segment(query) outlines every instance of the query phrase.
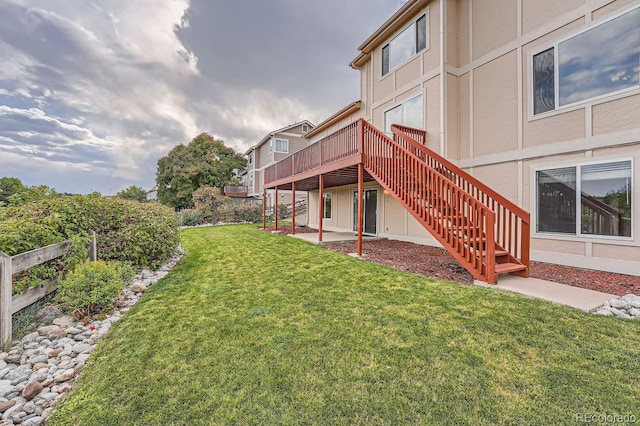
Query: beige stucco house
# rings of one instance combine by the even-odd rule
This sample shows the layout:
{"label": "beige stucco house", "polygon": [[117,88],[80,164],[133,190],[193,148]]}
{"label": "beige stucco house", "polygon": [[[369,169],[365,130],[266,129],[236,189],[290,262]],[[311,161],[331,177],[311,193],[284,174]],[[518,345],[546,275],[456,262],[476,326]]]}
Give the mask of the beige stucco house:
{"label": "beige stucco house", "polygon": [[[247,159],[247,166],[243,174],[243,185],[247,187],[247,196],[262,199],[264,195],[263,187],[264,181],[264,170],[270,166],[286,157],[303,149],[309,145],[309,140],[304,137],[315,128],[307,119],[267,133],[258,143],[247,150],[244,155]],[[266,207],[271,208],[274,204],[274,191],[266,191]],[[282,202],[291,202],[291,195],[283,190],[279,195]]]}
{"label": "beige stucco house", "polygon": [[[524,263],[534,260],[595,269],[640,275],[640,0],[410,0],[361,44],[350,66],[360,72],[361,98],[316,127],[308,136],[312,143],[329,147],[352,143],[347,152],[357,157],[351,165],[343,154],[322,158],[318,166],[305,160],[312,152],[282,161],[267,171],[266,188],[297,186],[309,190],[309,226],[336,231],[357,230],[360,209],[363,233],[431,245],[449,245],[480,264],[491,254],[509,251],[509,263]],[[480,252],[458,228],[447,236],[433,231],[439,227],[456,228],[456,217],[445,218],[446,208],[435,215],[438,226],[426,226],[433,219],[425,206],[433,202],[434,193],[421,188],[433,181],[430,174],[446,167],[448,182],[441,184],[450,209],[456,210],[476,227],[490,222],[492,230],[484,229],[480,238],[495,237],[496,244],[482,243],[488,252]],[[477,195],[472,179],[483,182],[507,200],[508,207],[494,209],[493,196],[481,189],[480,206],[472,213],[460,213],[470,202],[461,191]],[[390,169],[383,162],[397,156],[395,143],[414,150],[418,157],[431,165],[419,172],[410,171],[416,158],[397,150],[407,157]],[[436,167],[412,143],[418,141],[453,164],[435,160]],[[425,130],[424,138],[414,131],[413,139],[392,123]],[[364,167],[362,179],[352,176],[359,163]],[[346,127],[354,141],[334,133]],[[363,186],[362,202],[358,199],[358,184]],[[405,187],[401,192],[393,182],[400,180]],[[378,136],[370,126],[389,137]],[[340,169],[343,179],[335,178]]]}

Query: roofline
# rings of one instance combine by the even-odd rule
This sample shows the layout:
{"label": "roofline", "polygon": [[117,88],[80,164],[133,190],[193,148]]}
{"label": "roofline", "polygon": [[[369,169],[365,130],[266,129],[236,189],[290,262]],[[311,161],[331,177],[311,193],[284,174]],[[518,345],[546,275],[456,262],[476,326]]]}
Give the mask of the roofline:
{"label": "roofline", "polygon": [[319,124],[311,131],[304,135],[304,139],[308,139],[318,134],[322,131],[349,115],[361,109],[361,101],[359,100],[349,104]]}
{"label": "roofline", "polygon": [[368,59],[370,54],[373,50],[381,41],[385,40],[395,31],[405,24],[415,12],[431,0],[408,0],[405,4],[388,19],[357,48],[361,53],[350,62],[349,66],[355,69],[359,69]]}
{"label": "roofline", "polygon": [[[248,155],[252,151],[258,148],[271,138],[277,133],[283,132],[292,128],[298,126],[302,124],[306,124],[312,128],[316,127],[314,124],[307,120],[303,120],[292,124],[276,130],[270,132],[259,142],[248,149],[243,155]],[[304,138],[306,135],[300,135]]]}

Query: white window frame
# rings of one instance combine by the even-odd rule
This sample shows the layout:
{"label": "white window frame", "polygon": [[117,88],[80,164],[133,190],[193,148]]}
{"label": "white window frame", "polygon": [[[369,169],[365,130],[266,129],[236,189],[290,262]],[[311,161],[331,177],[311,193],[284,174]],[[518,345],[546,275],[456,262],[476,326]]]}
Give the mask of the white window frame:
{"label": "white window frame", "polygon": [[[385,134],[389,134],[386,132],[387,126],[386,118],[386,114],[394,109],[404,105],[404,104],[409,102],[421,96],[422,96],[422,122],[423,120],[422,126],[424,131],[425,123],[425,96],[423,92],[417,94],[408,98],[388,109],[383,112],[384,128]],[[404,123],[390,123],[393,124],[400,124],[404,125]]]}
{"label": "white window frame", "polygon": [[[559,45],[564,42],[602,25],[636,9],[640,8],[640,6],[633,6],[611,16],[593,23],[587,26],[581,30],[559,39],[552,43],[548,43],[541,47],[531,51],[528,56],[528,73],[529,121],[550,116],[560,112],[566,112],[604,99],[608,99],[616,96],[621,97],[630,92],[636,91],[640,90],[640,85],[608,93],[561,106],[559,104],[559,72],[558,59]],[[534,114],[534,94],[535,90],[534,85],[533,57],[549,49],[554,48],[554,109],[538,114]]]}
{"label": "white window frame", "polygon": [[307,133],[308,131],[308,125],[306,124],[302,124],[302,133]]}
{"label": "white window frame", "polygon": [[[272,140],[273,144],[273,151],[276,153],[285,153],[285,154],[289,152],[289,139],[279,138],[274,137]],[[285,151],[279,150],[278,149],[278,142],[282,143],[286,141],[286,145],[287,149]]]}
{"label": "white window frame", "polygon": [[[534,168],[533,173],[531,186],[532,190],[532,206],[534,206],[532,213],[532,223],[534,230],[534,234],[539,237],[553,237],[565,240],[569,237],[573,238],[577,241],[601,241],[605,240],[619,242],[632,242],[634,239],[634,229],[637,218],[634,206],[637,202],[633,195],[639,191],[635,188],[634,171],[635,169],[633,157],[612,158],[583,162],[572,162],[544,165]],[[591,234],[586,234],[582,233],[582,218],[579,210],[581,202],[578,198],[581,193],[582,184],[581,179],[581,168],[585,166],[621,162],[630,161],[630,165],[632,189],[631,218],[631,235],[628,237]],[[543,171],[562,168],[569,168],[574,166],[576,170],[576,229],[574,233],[567,233],[538,231],[538,194],[537,175],[539,171]]]}
{"label": "white window frame", "polygon": [[251,151],[248,156],[248,165],[252,165],[253,163],[254,152],[252,151]]}
{"label": "white window frame", "polygon": [[[430,28],[429,7],[426,7],[419,15],[418,17],[414,19],[408,24],[400,30],[395,33],[387,42],[383,43],[379,50],[380,63],[379,67],[380,73],[380,80],[381,80],[392,74],[396,70],[412,60],[414,58],[430,49],[430,38],[429,34]],[[424,16],[425,18],[425,22],[426,26],[425,31],[425,48],[416,52],[394,67],[389,69],[387,73],[382,74],[383,58],[383,54],[382,52],[385,47],[390,45],[394,40],[410,27],[415,26],[418,20]]]}

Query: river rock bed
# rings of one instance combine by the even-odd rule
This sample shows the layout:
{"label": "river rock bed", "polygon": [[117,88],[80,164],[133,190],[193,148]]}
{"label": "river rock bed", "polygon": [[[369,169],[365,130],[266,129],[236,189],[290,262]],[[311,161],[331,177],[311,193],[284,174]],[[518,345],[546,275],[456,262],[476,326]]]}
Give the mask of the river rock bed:
{"label": "river rock bed", "polygon": [[137,274],[133,283],[125,288],[117,301],[113,313],[103,320],[95,320],[90,322],[76,321],[62,313],[58,308],[51,306],[44,308],[37,314],[39,325],[31,332],[19,340],[13,340],[10,351],[0,353],[0,425],[20,424],[26,426],[35,426],[45,424],[53,411],[55,405],[65,397],[73,388],[74,383],[84,367],[99,339],[108,332],[113,323],[117,322],[140,298],[149,287],[168,274],[183,255],[181,248],[170,261],[156,271],[144,270]]}
{"label": "river rock bed", "polygon": [[614,316],[626,319],[640,319],[640,296],[632,294],[627,294],[620,298],[614,298],[609,300],[601,307],[596,309],[593,313],[607,316]]}

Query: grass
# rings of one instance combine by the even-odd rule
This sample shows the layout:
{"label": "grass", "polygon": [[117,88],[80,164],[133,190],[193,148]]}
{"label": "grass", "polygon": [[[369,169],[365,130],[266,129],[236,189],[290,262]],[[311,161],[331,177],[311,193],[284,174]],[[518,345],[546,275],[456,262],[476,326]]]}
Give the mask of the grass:
{"label": "grass", "polygon": [[586,314],[573,309],[491,289],[438,282],[332,252],[299,240],[265,233],[250,225],[189,229],[181,234],[187,254],[169,275],[149,290],[136,306],[114,326],[92,354],[76,391],[57,408],[50,425],[335,424],[571,424],[582,414],[640,415],[640,323]]}

